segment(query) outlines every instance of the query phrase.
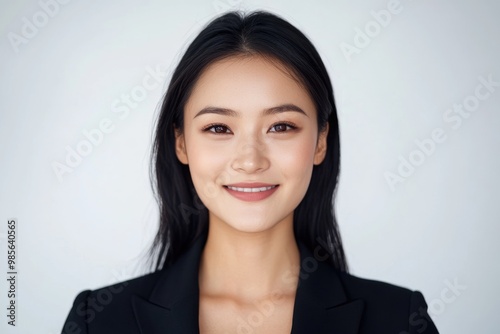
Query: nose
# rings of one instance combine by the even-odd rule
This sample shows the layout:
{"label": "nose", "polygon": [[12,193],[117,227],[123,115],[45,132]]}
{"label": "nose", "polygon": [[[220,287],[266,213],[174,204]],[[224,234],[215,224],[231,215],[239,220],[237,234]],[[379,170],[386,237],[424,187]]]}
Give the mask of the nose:
{"label": "nose", "polygon": [[232,169],[238,172],[250,174],[254,173],[258,173],[266,170],[270,167],[270,162],[267,156],[267,151],[265,145],[253,139],[249,139],[238,147],[237,151],[233,160],[231,164]]}

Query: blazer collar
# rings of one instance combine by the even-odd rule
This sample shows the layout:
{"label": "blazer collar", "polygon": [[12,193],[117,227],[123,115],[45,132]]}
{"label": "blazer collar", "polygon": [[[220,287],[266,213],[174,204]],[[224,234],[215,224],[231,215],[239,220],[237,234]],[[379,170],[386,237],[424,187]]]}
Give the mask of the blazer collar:
{"label": "blazer collar", "polygon": [[344,290],[338,271],[329,264],[325,263],[325,258],[322,259],[315,250],[315,257],[308,248],[303,244],[298,242],[301,258],[301,268],[295,302],[293,319],[292,334],[315,333],[353,334],[358,333],[365,302],[361,300],[349,300]]}
{"label": "blazer collar", "polygon": [[[199,307],[198,269],[201,256],[206,240],[206,236],[200,236],[186,252],[172,265],[162,270],[159,278],[148,299],[136,295],[132,296],[132,304],[137,322],[143,334],[156,334],[165,333],[188,334],[199,333],[199,325],[198,321]],[[301,270],[294,308],[292,334],[319,333],[325,333],[354,334],[358,332],[364,305],[362,300],[348,300],[343,288],[338,272],[331,266],[317,259],[303,244],[298,243],[301,257]]]}

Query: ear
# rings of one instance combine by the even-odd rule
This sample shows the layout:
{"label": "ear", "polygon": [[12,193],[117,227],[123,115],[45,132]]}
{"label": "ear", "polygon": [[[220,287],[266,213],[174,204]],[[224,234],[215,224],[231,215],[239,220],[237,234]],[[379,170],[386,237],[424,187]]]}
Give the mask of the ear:
{"label": "ear", "polygon": [[326,155],[327,149],[327,137],[329,129],[329,125],[330,124],[326,123],[325,129],[319,133],[318,140],[314,157],[314,165],[318,165],[322,163]]}
{"label": "ear", "polygon": [[188,159],[186,150],[185,139],[183,134],[180,130],[176,129],[175,130],[175,149],[177,157],[181,163],[187,165],[188,163]]}

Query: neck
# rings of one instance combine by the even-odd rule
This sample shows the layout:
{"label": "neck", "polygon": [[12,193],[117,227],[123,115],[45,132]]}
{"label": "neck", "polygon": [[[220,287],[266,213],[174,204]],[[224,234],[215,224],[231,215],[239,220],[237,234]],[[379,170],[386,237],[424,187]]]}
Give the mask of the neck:
{"label": "neck", "polygon": [[208,296],[217,296],[230,297],[245,302],[277,295],[286,295],[295,294],[300,264],[300,256],[293,232],[293,218],[289,217],[269,230],[262,232],[254,232],[250,233],[238,231],[221,222],[211,223],[206,244],[201,259],[199,275],[200,292]]}

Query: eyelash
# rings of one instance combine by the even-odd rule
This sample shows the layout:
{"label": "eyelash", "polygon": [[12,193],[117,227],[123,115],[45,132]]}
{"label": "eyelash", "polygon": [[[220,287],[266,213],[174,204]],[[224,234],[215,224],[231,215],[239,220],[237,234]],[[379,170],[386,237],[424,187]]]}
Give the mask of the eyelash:
{"label": "eyelash", "polygon": [[221,135],[222,134],[227,134],[227,132],[217,133],[219,132],[212,131],[212,129],[214,129],[217,127],[221,127],[226,128],[226,132],[229,128],[225,125],[220,123],[212,123],[203,128],[202,132],[211,132],[215,134]]}
{"label": "eyelash", "polygon": [[[272,125],[271,128],[272,128],[278,125],[286,125],[284,126],[291,128],[284,131],[279,131],[282,132],[289,132],[297,129],[297,126],[295,124],[288,122],[280,122]],[[274,132],[276,132],[275,130]]]}
{"label": "eyelash", "polygon": [[[221,123],[213,123],[208,125],[201,130],[204,132],[211,132],[217,135],[220,135],[229,134],[231,133],[223,132],[217,132],[211,130],[217,127],[222,127],[230,131],[228,126],[225,125]],[[280,122],[272,125],[271,128],[273,128],[279,125],[284,125],[288,128],[291,128],[284,131],[270,131],[273,132],[278,133],[285,132],[289,132],[297,129],[297,126],[292,123],[288,122]]]}

